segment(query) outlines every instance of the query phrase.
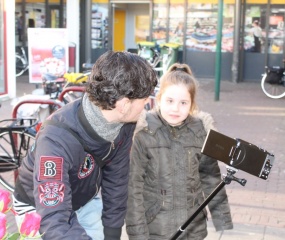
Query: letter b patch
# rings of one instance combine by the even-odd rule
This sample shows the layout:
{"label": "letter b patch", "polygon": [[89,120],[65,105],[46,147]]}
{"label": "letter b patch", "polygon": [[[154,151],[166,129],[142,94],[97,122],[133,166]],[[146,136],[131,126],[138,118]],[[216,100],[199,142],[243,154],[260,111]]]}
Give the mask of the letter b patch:
{"label": "letter b patch", "polygon": [[42,156],[40,159],[39,180],[53,179],[54,180],[62,181],[62,173],[63,163],[63,159],[62,157],[50,156]]}

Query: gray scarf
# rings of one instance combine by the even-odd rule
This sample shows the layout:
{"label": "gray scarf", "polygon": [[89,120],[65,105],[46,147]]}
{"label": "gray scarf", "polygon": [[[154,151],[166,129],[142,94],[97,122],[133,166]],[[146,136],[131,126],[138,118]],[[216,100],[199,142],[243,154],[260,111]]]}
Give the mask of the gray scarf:
{"label": "gray scarf", "polygon": [[90,101],[87,95],[88,94],[84,94],[82,103],[83,105],[83,110],[86,117],[88,121],[92,127],[97,133],[100,136],[108,141],[113,141],[118,135],[121,128],[124,124],[119,122],[117,123],[110,123],[106,120],[102,114],[101,110]]}

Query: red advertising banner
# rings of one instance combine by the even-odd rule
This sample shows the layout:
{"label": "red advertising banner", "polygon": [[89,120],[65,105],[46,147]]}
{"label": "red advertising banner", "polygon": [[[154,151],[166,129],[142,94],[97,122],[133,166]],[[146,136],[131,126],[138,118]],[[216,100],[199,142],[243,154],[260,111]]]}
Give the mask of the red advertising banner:
{"label": "red advertising banner", "polygon": [[44,78],[47,80],[54,80],[63,76],[63,75],[68,69],[68,38],[67,29],[60,28],[28,28],[28,40],[29,62],[29,83],[42,83],[42,79]]}

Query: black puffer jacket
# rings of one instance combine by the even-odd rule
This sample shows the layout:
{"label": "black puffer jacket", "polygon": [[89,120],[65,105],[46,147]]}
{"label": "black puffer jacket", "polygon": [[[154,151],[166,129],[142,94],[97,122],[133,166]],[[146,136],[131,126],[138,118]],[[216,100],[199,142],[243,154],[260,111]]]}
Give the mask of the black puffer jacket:
{"label": "black puffer jacket", "polygon": [[[199,113],[199,116],[194,118],[189,116],[183,126],[177,127],[172,127],[162,121],[155,111],[147,115],[147,127],[140,131],[135,136],[131,154],[131,164],[129,184],[129,190],[128,207],[126,219],[127,231],[130,240],[165,239],[169,239],[177,230],[193,213],[204,200],[204,195],[207,196],[218,186],[221,181],[221,176],[219,167],[217,161],[201,154],[201,149],[205,139],[207,130],[212,127],[212,119],[210,115],[203,113]],[[225,189],[222,189],[208,205],[211,213],[216,230],[221,230],[233,228],[227,197]],[[207,211],[203,210],[186,229],[179,239],[187,240],[185,239],[198,240],[203,239],[207,236],[206,217]]]}
{"label": "black puffer jacket", "polygon": [[[95,132],[87,120],[83,112],[82,104],[80,100],[76,100],[53,114],[49,120],[53,121],[55,125],[44,125],[37,136],[35,147],[31,149],[28,156],[23,162],[19,171],[19,179],[14,194],[17,200],[36,206],[36,211],[41,215],[42,219],[40,232],[45,233],[42,238],[50,240],[76,239],[80,240],[91,239],[78,222],[75,211],[92,199],[98,192],[101,187],[103,203],[102,221],[104,227],[105,239],[120,239],[121,229],[124,224],[124,220],[126,211],[129,165],[129,156],[135,124],[131,123],[124,124],[119,134],[113,142],[106,141]],[[67,130],[60,126],[62,123],[67,125],[88,147],[92,151],[88,153],[77,139]],[[95,161],[100,158],[109,163],[101,169]]]}

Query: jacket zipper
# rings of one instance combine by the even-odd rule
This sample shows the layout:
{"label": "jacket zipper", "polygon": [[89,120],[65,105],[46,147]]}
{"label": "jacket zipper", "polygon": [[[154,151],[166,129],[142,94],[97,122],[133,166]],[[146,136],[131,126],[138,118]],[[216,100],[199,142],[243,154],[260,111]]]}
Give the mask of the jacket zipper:
{"label": "jacket zipper", "polygon": [[114,151],[115,147],[114,142],[114,139],[111,143],[109,151],[105,157],[101,159],[104,160],[108,157],[108,156],[113,148]]}
{"label": "jacket zipper", "polygon": [[166,194],[166,190],[161,189],[162,199],[162,206],[164,206],[164,199]]}
{"label": "jacket zipper", "polygon": [[[91,200],[98,194],[99,190],[98,184],[97,183],[101,173],[101,169],[99,167],[99,171],[96,181],[96,190],[94,196],[93,194],[93,198],[91,198]],[[110,147],[109,152],[107,154],[103,159],[102,157],[102,160],[106,159],[110,153],[113,148],[114,151],[115,147],[114,141],[112,141]]]}

